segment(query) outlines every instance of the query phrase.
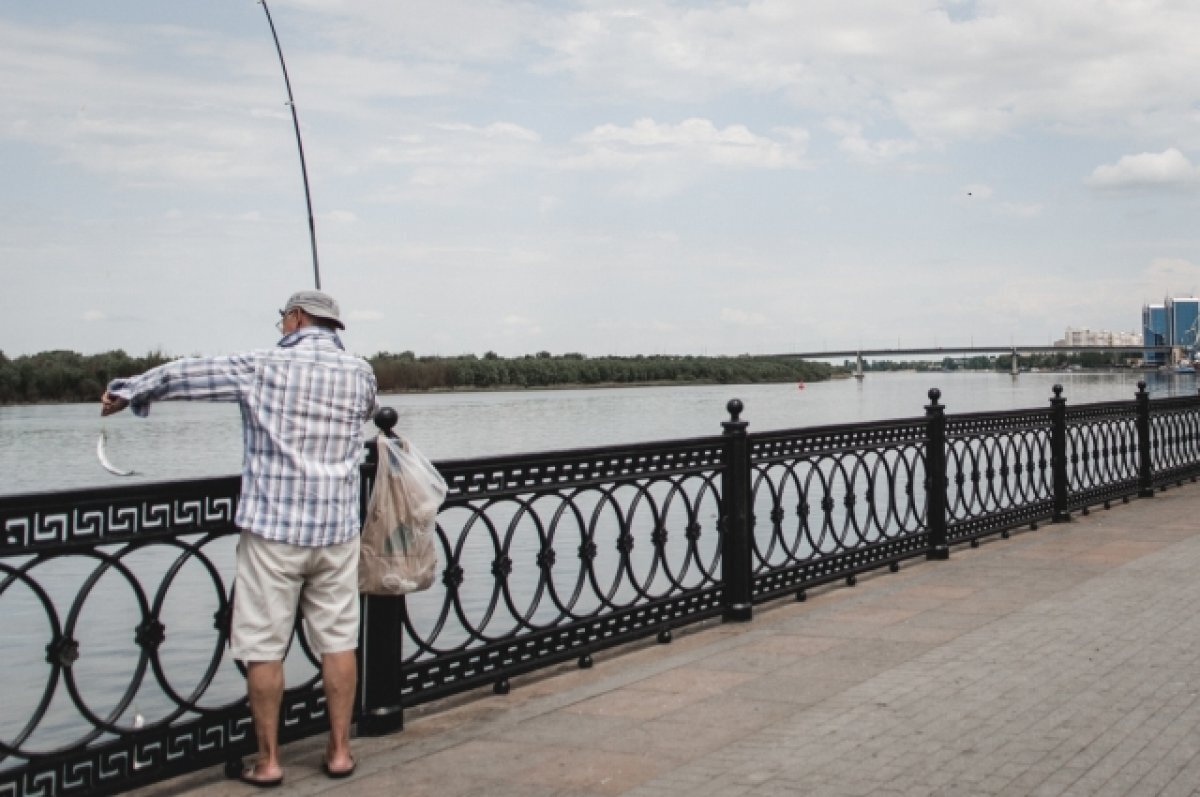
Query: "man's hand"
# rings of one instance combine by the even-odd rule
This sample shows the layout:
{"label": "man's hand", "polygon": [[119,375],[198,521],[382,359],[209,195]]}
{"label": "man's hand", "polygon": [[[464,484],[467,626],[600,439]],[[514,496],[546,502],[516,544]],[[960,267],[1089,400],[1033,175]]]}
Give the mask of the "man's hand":
{"label": "man's hand", "polygon": [[101,412],[102,417],[114,414],[123,410],[128,406],[128,400],[112,395],[106,391],[103,395],[101,401],[102,405]]}

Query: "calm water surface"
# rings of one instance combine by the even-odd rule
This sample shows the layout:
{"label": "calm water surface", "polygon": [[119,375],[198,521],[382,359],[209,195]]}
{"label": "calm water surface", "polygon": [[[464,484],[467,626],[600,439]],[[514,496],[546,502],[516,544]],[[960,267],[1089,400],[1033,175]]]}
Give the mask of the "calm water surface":
{"label": "calm water surface", "polygon": [[[1083,403],[1133,398],[1138,379],[1145,379],[1154,397],[1195,393],[1197,377],[1123,371],[1098,373],[1028,373],[1015,377],[1005,374],[975,372],[870,374],[862,381],[847,379],[807,384],[803,391],[793,384],[626,388],[579,390],[384,395],[380,402],[399,411],[399,429],[434,460],[648,441],[719,434],[728,399],[740,397],[751,432],[921,415],[931,387],[942,390],[942,402],[950,413],[1046,406],[1053,384],[1062,384],[1069,403]],[[0,407],[0,494],[235,474],[239,471],[242,445],[237,405],[178,402],[157,404],[145,420],[127,412],[101,420],[98,403]],[[101,469],[94,450],[101,430],[108,433],[108,454],[117,466],[138,471],[137,476],[122,480]]]}

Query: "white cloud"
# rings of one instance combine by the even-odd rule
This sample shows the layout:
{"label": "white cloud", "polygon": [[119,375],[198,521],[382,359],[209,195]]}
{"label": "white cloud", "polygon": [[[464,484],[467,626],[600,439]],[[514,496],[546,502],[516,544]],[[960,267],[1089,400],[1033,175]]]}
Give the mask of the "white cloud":
{"label": "white cloud", "polygon": [[532,143],[540,141],[541,137],[537,132],[513,123],[503,122],[495,122],[485,126],[479,126],[462,123],[442,123],[434,125],[435,128],[448,132],[457,133],[463,133],[474,136],[479,136],[489,139],[500,139],[507,138]]}
{"label": "white cloud", "polygon": [[542,328],[540,324],[537,320],[527,317],[515,314],[510,314],[503,317],[500,322],[503,329],[507,335],[534,336],[541,334]]}
{"label": "white cloud", "polygon": [[834,118],[827,123],[827,128],[836,135],[840,136],[838,148],[853,160],[866,163],[880,163],[893,161],[905,155],[913,154],[919,150],[919,143],[913,139],[880,139],[870,140],[863,133],[863,125]]}
{"label": "white cloud", "polygon": [[576,138],[576,142],[588,149],[588,154],[572,161],[577,166],[636,168],[643,164],[683,159],[717,166],[767,169],[800,168],[805,166],[804,154],[807,138],[806,131],[790,128],[781,130],[784,141],[753,133],[747,126],[738,124],[719,128],[709,119],[689,118],[677,124],[659,123],[649,117],[636,120],[631,126],[604,124]]}
{"label": "white cloud", "polygon": [[1043,205],[1039,203],[1004,202],[999,204],[998,211],[1003,215],[1019,218],[1033,218],[1039,216],[1043,210]]}
{"label": "white cloud", "polygon": [[1177,148],[1170,148],[1160,153],[1144,153],[1123,156],[1114,164],[1107,164],[1096,167],[1086,182],[1092,188],[1103,190],[1115,190],[1160,187],[1180,187],[1193,186],[1200,183],[1200,169],[1195,166]]}
{"label": "white cloud", "polygon": [[760,326],[768,323],[768,318],[761,313],[731,308],[722,308],[720,312],[720,318],[722,322],[735,325],[746,326]]}
{"label": "white cloud", "polygon": [[1113,124],[1128,130],[1194,129],[1193,111],[1200,89],[1187,83],[1195,38],[1200,34],[1200,7],[1179,3],[1157,4],[1151,14],[1139,3],[1051,3],[1023,0],[944,9],[911,3],[882,4],[868,0],[817,0],[801,4],[785,0],[764,0],[749,4],[595,5],[549,20],[542,27],[542,44],[552,52],[546,68],[568,73],[587,90],[695,104],[724,95],[783,96],[799,110],[842,116],[853,110],[860,119],[899,121],[919,139],[935,141],[997,136],[1026,127],[1111,133]]}
{"label": "white cloud", "polygon": [[1151,261],[1144,271],[1141,281],[1141,298],[1148,302],[1158,302],[1164,297],[1192,296],[1200,295],[1200,266],[1184,258],[1159,257]]}

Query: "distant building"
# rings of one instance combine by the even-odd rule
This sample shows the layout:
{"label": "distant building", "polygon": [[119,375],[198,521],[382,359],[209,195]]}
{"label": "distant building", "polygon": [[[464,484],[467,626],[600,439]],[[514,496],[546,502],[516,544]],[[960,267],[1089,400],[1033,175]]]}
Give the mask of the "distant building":
{"label": "distant building", "polygon": [[[1166,303],[1154,305],[1144,305],[1142,311],[1143,345],[1148,346],[1156,346],[1167,345],[1170,331]],[[1144,365],[1165,365],[1168,360],[1167,354],[1163,352],[1155,352],[1145,351],[1144,356]]]}
{"label": "distant building", "polygon": [[1176,345],[1184,348],[1187,355],[1189,356],[1197,341],[1198,323],[1200,319],[1200,299],[1194,298],[1181,298],[1172,300],[1168,306],[1168,317],[1172,335],[1171,345]]}
{"label": "distant building", "polygon": [[1092,346],[1137,346],[1144,345],[1142,336],[1132,332],[1115,332],[1107,330],[1092,330],[1088,328],[1081,328],[1067,327],[1064,338],[1055,342],[1055,346],[1069,347]]}
{"label": "distant building", "polygon": [[[1183,356],[1190,357],[1200,333],[1200,299],[1192,297],[1166,298],[1162,304],[1143,305],[1142,314],[1143,337],[1142,346],[1172,346],[1179,347]],[[1168,353],[1146,351],[1143,362],[1147,365],[1166,365],[1170,360]]]}

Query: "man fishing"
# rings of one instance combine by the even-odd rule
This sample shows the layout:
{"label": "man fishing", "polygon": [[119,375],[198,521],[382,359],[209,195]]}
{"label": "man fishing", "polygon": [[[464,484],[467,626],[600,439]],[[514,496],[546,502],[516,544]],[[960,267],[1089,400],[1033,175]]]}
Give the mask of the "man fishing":
{"label": "man fishing", "polygon": [[136,416],[147,416],[151,402],[177,399],[239,402],[242,414],[244,447],[241,489],[235,521],[241,532],[237,548],[236,583],[230,639],[233,658],[246,662],[248,696],[258,744],[257,762],[241,770],[241,780],[261,788],[281,785],[284,776],[278,755],[278,721],[284,685],[283,665],[298,608],[303,614],[312,648],[319,653],[331,729],[322,768],[330,778],[348,777],[355,770],[349,742],[355,688],[359,617],[357,570],[359,551],[359,460],[363,450],[361,429],[376,411],[376,382],[369,363],[345,352],[336,330],[344,329],[335,300],[321,291],[307,290],[291,295],[276,326],[283,336],[274,348],[212,358],[185,358],[130,378],[112,380],[103,396],[101,414],[106,416],[130,407]]}

